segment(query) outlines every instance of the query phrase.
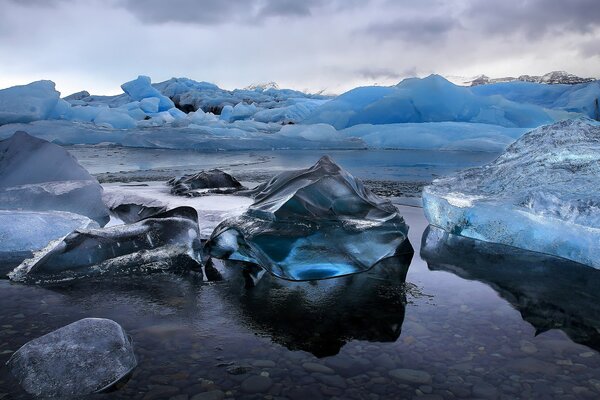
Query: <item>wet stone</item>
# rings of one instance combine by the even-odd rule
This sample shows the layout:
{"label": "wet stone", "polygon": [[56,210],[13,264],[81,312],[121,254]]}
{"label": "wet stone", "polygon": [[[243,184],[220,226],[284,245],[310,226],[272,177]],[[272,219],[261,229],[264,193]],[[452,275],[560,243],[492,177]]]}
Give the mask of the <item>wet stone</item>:
{"label": "wet stone", "polygon": [[430,374],[424,371],[409,369],[397,369],[389,371],[389,375],[393,378],[399,381],[404,382],[415,384],[429,384],[432,382],[432,378]]}
{"label": "wet stone", "polygon": [[347,387],[346,381],[340,376],[338,375],[327,375],[319,373],[313,373],[314,376],[317,380],[326,385],[344,389]]}
{"label": "wet stone", "polygon": [[255,360],[251,362],[252,366],[259,368],[274,368],[276,365],[277,364],[273,361],[269,360]]}
{"label": "wet stone", "polygon": [[313,372],[327,374],[334,374],[335,372],[334,370],[324,365],[317,363],[311,362],[307,362],[302,364],[302,367],[306,370],[310,372]]}
{"label": "wet stone", "polygon": [[483,382],[479,382],[473,386],[472,391],[473,396],[478,398],[489,399],[497,399],[499,394],[497,388],[490,384]]}
{"label": "wet stone", "polygon": [[191,399],[192,400],[221,400],[225,397],[225,393],[223,391],[219,390],[214,390],[206,392],[205,392],[194,395]]}
{"label": "wet stone", "polygon": [[252,376],[246,379],[242,382],[241,387],[242,391],[249,393],[257,393],[266,392],[272,385],[272,380],[268,377],[261,376],[257,374],[256,376]]}

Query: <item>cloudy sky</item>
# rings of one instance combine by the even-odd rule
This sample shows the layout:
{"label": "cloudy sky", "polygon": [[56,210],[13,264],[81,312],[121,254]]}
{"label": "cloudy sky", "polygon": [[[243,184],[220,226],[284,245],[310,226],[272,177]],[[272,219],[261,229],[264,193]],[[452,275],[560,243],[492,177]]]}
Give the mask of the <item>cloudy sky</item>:
{"label": "cloudy sky", "polygon": [[493,77],[527,74],[541,74],[554,70],[565,70],[583,76],[600,77],[600,8],[597,0],[412,0],[46,0],[0,0],[0,88],[42,79],[53,79],[63,95],[84,89],[97,94],[120,94],[119,84],[142,74],[149,75],[155,82],[181,76],[213,82],[228,89],[274,80],[281,86],[304,90],[338,93],[356,86],[371,84],[393,84],[407,76],[425,76],[433,73],[458,76],[472,76],[483,73]]}

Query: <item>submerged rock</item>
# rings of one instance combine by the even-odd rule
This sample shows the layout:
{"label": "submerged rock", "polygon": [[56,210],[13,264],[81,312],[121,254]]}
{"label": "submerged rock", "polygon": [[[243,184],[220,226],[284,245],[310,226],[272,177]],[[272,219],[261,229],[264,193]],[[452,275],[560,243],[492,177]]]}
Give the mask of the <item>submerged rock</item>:
{"label": "submerged rock", "polygon": [[512,246],[565,258],[600,269],[600,152],[600,124],[590,120],[581,119],[563,121],[533,130],[514,143],[499,158],[487,165],[466,170],[452,176],[436,180],[423,190],[423,207],[429,223],[456,235]]}
{"label": "submerged rock", "polygon": [[217,226],[205,248],[208,255],[218,258],[246,261],[257,264],[278,277],[293,280],[310,280],[330,278],[366,271],[379,261],[402,252],[413,253],[407,238],[408,227],[391,202],[375,196],[362,183],[340,167],[331,158],[324,156],[312,168],[281,173],[255,190],[255,201],[241,217],[227,220]]}
{"label": "submerged rock", "polygon": [[76,230],[61,240],[52,242],[44,249],[40,251],[31,259],[26,260],[9,275],[11,279],[18,281],[42,283],[103,275],[118,275],[170,270],[201,270],[194,253],[200,248],[197,214],[192,207],[180,207],[151,217],[134,224],[114,226],[102,229]]}
{"label": "submerged rock", "polygon": [[105,390],[124,378],[138,365],[130,339],[121,326],[112,320],[96,318],[87,318],[75,322],[27,343],[12,355],[7,365],[25,391],[34,396],[47,397],[70,397],[87,395]]}
{"label": "submerged rock", "polygon": [[102,225],[106,224],[109,219],[108,210],[102,200],[102,188],[95,178],[90,175],[77,161],[77,160],[62,147],[31,136],[25,132],[19,131],[10,138],[0,142],[0,209],[46,211],[51,210],[71,212],[87,216]]}
{"label": "submerged rock", "polygon": [[520,312],[522,318],[534,326],[537,334],[554,329],[561,329],[574,341],[600,351],[600,291],[600,271],[571,261],[547,255],[497,244],[480,241],[450,234],[441,229],[430,226],[425,232],[422,240],[421,257],[427,262],[429,269],[447,271],[468,280],[477,280],[488,285]]}
{"label": "submerged rock", "polygon": [[193,197],[208,193],[217,193],[224,194],[233,193],[240,190],[245,189],[237,179],[219,169],[211,169],[213,170],[204,171],[194,174],[186,175],[180,178],[173,178],[166,183],[171,186],[171,194],[183,196],[188,196]]}

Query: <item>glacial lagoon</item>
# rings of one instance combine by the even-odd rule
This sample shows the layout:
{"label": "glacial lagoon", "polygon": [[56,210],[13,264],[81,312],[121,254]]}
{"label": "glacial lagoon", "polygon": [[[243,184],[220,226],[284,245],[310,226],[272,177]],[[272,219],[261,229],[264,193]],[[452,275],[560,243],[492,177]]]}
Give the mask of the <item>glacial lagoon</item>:
{"label": "glacial lagoon", "polygon": [[[86,397],[104,399],[314,398],[364,399],[521,398],[593,399],[600,397],[600,305],[598,271],[569,261],[462,238],[454,238],[429,229],[418,200],[419,189],[433,178],[494,160],[498,154],[443,151],[323,151],[379,194],[391,198],[410,227],[408,236],[416,254],[386,260],[365,273],[323,281],[289,282],[266,274],[254,288],[247,289],[235,263],[217,261],[215,267],[225,279],[210,283],[191,273],[122,277],[32,287],[1,279],[0,334],[0,363],[5,363],[14,351],[30,340],[84,317],[108,318],[120,323],[131,337],[139,366],[112,392]],[[191,151],[124,148],[112,146],[72,146],[67,149],[111,192],[143,193],[164,199],[170,196],[164,181],[171,177],[208,168],[224,168],[250,187],[282,171],[312,165],[322,154],[313,150],[199,153]],[[205,229],[200,211],[201,232],[209,232],[223,215],[243,210],[245,198],[230,196],[209,196],[192,199],[174,198],[170,200],[207,209]],[[20,389],[5,367],[0,370],[0,398],[25,399],[30,397]]]}

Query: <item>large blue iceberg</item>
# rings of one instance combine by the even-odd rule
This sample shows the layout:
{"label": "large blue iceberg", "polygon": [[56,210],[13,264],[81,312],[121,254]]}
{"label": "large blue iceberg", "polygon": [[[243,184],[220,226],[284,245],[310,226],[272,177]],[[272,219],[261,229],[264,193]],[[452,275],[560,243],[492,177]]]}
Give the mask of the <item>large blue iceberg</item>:
{"label": "large blue iceberg", "polygon": [[429,223],[454,234],[490,242],[498,243],[561,257],[600,269],[600,129],[600,123],[586,119],[563,121],[531,131],[509,147],[498,159],[485,166],[469,169],[452,176],[436,180],[423,190],[423,206]]}
{"label": "large blue iceberg", "polygon": [[288,280],[312,280],[336,277],[366,271],[383,259],[405,252],[413,252],[407,238],[408,228],[398,211],[391,203],[376,196],[364,187],[362,183],[325,156],[310,168],[282,173],[255,189],[255,201],[244,215],[223,222],[216,228],[205,248],[208,254],[212,257],[250,262],[259,265],[274,275]]}

